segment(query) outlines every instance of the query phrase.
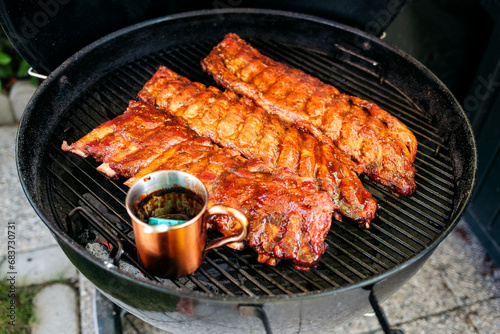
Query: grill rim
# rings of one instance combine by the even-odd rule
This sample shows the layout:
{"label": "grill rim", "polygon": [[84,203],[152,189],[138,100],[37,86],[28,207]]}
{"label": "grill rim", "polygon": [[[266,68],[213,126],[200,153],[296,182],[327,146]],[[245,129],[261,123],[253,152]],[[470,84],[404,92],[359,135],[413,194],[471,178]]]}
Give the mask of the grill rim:
{"label": "grill rim", "polygon": [[[256,14],[279,15],[295,19],[307,20],[328,26],[341,29],[353,34],[360,35],[374,43],[382,45],[412,64],[420,71],[424,71],[443,91],[447,98],[451,98],[450,105],[457,106],[470,131],[470,125],[463,111],[449,91],[432,73],[411,57],[368,34],[351,27],[308,15],[274,10],[246,9],[233,9],[204,10],[177,14],[140,23],[115,32],[87,46],[71,57],[49,75],[39,88],[26,108],[32,112],[24,115],[20,123],[16,140],[16,161],[19,178],[23,189],[30,203],[45,224],[61,240],[57,240],[60,245],[62,240],[81,256],[97,265],[103,270],[111,271],[121,278],[160,292],[166,292],[181,297],[186,297],[214,301],[239,303],[248,301],[271,302],[286,300],[294,301],[337,294],[344,291],[372,285],[387,278],[426,257],[430,256],[437,246],[452,230],[463,214],[469,202],[474,188],[477,168],[477,155],[472,134],[469,139],[472,144],[472,172],[471,187],[451,213],[451,222],[439,235],[435,240],[422,250],[402,263],[382,273],[339,288],[329,288],[318,291],[311,291],[300,293],[294,293],[292,298],[286,295],[280,296],[225,296],[213,295],[207,296],[201,292],[167,288],[157,283],[133,276],[127,272],[114,268],[110,268],[88,252],[55,223],[50,221],[45,213],[39,208],[37,203],[44,203],[45,199],[40,198],[42,191],[36,191],[34,198],[29,191],[35,182],[26,175],[34,175],[41,179],[37,163],[30,167],[24,166],[20,159],[21,154],[27,155],[25,147],[21,147],[25,132],[29,126],[27,114],[33,113],[33,107],[39,100],[43,100],[47,90],[59,82],[59,93],[63,93],[69,83],[65,81],[65,73],[78,62],[79,58],[84,58],[113,39],[121,37],[132,31],[167,21],[173,21],[193,16],[235,14]],[[48,115],[56,120],[61,118],[61,112],[67,108],[59,108],[59,113]],[[53,121],[51,131],[58,123]],[[33,174],[26,173],[27,168],[31,170]],[[109,72],[109,69],[101,70],[101,72]],[[114,68],[108,64],[107,68]],[[98,78],[103,76],[95,74]],[[76,82],[79,86],[84,84]],[[42,151],[47,151],[45,146]],[[50,137],[46,133],[45,138]],[[52,102],[54,97],[49,98]]]}

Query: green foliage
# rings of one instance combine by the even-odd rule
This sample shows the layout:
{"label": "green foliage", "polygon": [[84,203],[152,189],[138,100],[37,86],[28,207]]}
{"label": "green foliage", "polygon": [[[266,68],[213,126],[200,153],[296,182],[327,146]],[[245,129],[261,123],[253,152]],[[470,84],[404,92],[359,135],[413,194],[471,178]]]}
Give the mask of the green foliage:
{"label": "green foliage", "polygon": [[0,89],[6,83],[13,78],[21,79],[27,77],[30,66],[17,52],[1,28],[0,31]]}
{"label": "green foliage", "polygon": [[[39,286],[29,287],[23,287],[15,288],[15,292],[12,292],[9,282],[5,279],[0,281],[0,333],[11,334],[30,333],[30,329],[36,320],[34,313],[32,300],[40,288]],[[15,319],[13,324],[8,322],[14,321],[10,318],[12,312],[8,309],[13,301],[15,304]]]}

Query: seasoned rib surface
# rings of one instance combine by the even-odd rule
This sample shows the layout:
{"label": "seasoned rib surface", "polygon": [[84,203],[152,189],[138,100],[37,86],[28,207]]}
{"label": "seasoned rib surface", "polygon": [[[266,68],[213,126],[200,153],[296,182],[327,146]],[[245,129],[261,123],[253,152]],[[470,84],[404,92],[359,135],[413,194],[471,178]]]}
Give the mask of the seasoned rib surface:
{"label": "seasoned rib surface", "polygon": [[[167,115],[144,103],[132,101],[125,113],[103,124],[73,144],[63,142],[62,149],[84,156],[91,156],[102,162],[101,170],[111,176],[122,175],[130,177],[126,183],[129,187],[139,178],[155,170],[172,169],[184,171],[197,176],[205,185],[209,193],[209,205],[222,204],[237,208],[245,214],[249,222],[249,234],[244,245],[233,245],[233,247],[250,246],[257,252],[259,262],[275,265],[281,260],[291,260],[297,269],[306,270],[317,264],[326,247],[325,239],[331,224],[333,204],[326,192],[319,191],[313,182],[305,178],[301,178],[287,168],[278,169],[273,173],[263,172],[262,162],[245,159],[235,151],[218,147],[207,138],[197,136],[194,132],[175,122]],[[222,215],[212,219],[211,226],[224,234],[231,234],[239,225],[230,218]]]}
{"label": "seasoned rib surface", "polygon": [[303,177],[307,177],[315,181],[322,189],[326,190],[334,202],[336,212],[358,221],[363,226],[368,227],[375,214],[377,207],[376,201],[364,187],[355,173],[348,167],[354,163],[333,145],[323,143],[305,131],[289,125],[278,117],[270,114],[247,98],[241,98],[231,92],[222,92],[214,87],[207,87],[200,83],[190,81],[165,67],[161,66],[155,74],[138,94],[141,99],[176,117],[179,121],[194,130],[199,135],[208,137],[216,143],[228,148],[235,149],[248,158],[261,160],[269,170],[285,167]]}
{"label": "seasoned rib surface", "polygon": [[162,154],[170,147],[178,143],[188,140],[192,140],[193,134],[183,126],[175,122],[165,114],[144,103],[131,101],[127,111],[113,119],[102,124],[70,146],[64,141],[62,145],[63,150],[72,152],[84,157],[91,156],[95,159],[104,163],[98,169],[110,176],[114,176],[116,171],[124,177],[130,177],[134,175],[140,170],[146,167],[155,159]]}
{"label": "seasoned rib surface", "polygon": [[415,189],[413,162],[415,158],[417,147],[416,139],[412,132],[399,120],[374,104],[356,97],[342,94],[335,88],[322,82],[298,69],[292,69],[263,55],[235,34],[228,34],[222,42],[216,46],[202,62],[203,69],[214,77],[217,83],[237,93],[251,98],[260,106],[283,119],[306,128],[321,140],[331,141],[354,161],[363,172],[374,181],[389,187],[392,191],[409,196]]}

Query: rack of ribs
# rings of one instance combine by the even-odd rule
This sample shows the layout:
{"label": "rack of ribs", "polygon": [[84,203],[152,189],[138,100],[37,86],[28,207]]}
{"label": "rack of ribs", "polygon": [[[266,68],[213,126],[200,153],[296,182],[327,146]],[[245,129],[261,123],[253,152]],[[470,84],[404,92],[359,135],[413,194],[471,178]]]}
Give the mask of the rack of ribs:
{"label": "rack of ribs", "polygon": [[[245,244],[231,244],[233,248],[239,249],[246,246],[253,248],[257,253],[259,262],[275,265],[281,260],[290,260],[298,270],[307,270],[316,265],[327,246],[325,240],[331,224],[333,204],[326,192],[318,190],[317,186],[307,178],[301,178],[285,167],[268,172],[262,162],[246,159],[233,150],[218,147],[205,137],[200,137],[192,131],[177,123],[166,114],[157,110],[151,105],[131,100],[128,108],[122,115],[104,123],[71,145],[64,141],[62,145],[62,150],[72,152],[84,157],[91,156],[102,163],[98,169],[109,176],[114,177],[121,175],[130,178],[124,183],[130,187],[138,178],[156,170],[175,169],[193,174],[203,182],[209,193],[209,206],[220,204],[236,208],[246,215],[249,222],[249,232]],[[228,216],[218,215],[210,221],[210,227],[219,231],[226,236],[240,226]]]}
{"label": "rack of ribs", "polygon": [[341,215],[354,219],[363,227],[369,227],[370,221],[374,218],[377,207],[376,201],[364,187],[354,171],[355,167],[351,161],[334,146],[321,142],[305,131],[290,125],[255,105],[251,100],[228,91],[223,92],[214,87],[209,87],[197,82],[193,82],[161,65],[157,71],[138,94],[139,98],[174,117],[179,122],[194,130],[198,135],[207,137],[221,146],[239,151],[245,158],[261,160],[268,170],[285,167],[300,176],[310,178],[329,194],[334,204],[334,217],[341,221]]}
{"label": "rack of ribs", "polygon": [[334,204],[334,217],[340,221],[342,215],[355,220],[363,227],[369,227],[370,221],[374,218],[377,207],[376,201],[364,187],[355,172],[351,170],[356,168],[348,158],[334,146],[321,142],[305,131],[290,125],[256,105],[248,98],[241,98],[229,91],[223,92],[214,87],[209,87],[197,82],[193,82],[162,65],[138,94],[139,98],[148,103],[155,105],[161,110],[173,116],[181,123],[195,131],[198,135],[207,137],[216,143],[239,152],[247,158],[260,160],[271,170],[285,166],[300,176],[310,178],[329,194]]}
{"label": "rack of ribs", "polygon": [[416,187],[414,179],[415,169],[413,165],[417,150],[417,141],[412,132],[398,119],[374,104],[356,97],[342,94],[335,88],[322,82],[298,69],[293,69],[262,54],[236,35],[231,33],[225,36],[224,40],[216,46],[202,62],[203,69],[214,77],[216,82],[226,88],[249,98],[270,113],[278,115],[282,119],[307,129],[319,139],[328,142],[332,142],[357,165],[356,170],[360,170],[373,181],[389,187],[393,192],[407,196],[414,192]]}

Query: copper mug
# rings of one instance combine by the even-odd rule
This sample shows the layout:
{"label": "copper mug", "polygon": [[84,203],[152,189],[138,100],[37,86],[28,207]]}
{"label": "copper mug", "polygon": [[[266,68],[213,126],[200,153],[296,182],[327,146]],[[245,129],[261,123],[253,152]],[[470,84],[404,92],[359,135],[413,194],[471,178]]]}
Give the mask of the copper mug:
{"label": "copper mug", "polygon": [[[216,205],[207,209],[208,197],[207,189],[199,179],[192,175],[184,172],[171,170],[164,170],[151,173],[138,180],[128,191],[125,202],[127,211],[131,218],[138,255],[140,261],[149,273],[159,277],[170,278],[177,278],[185,276],[193,272],[201,265],[207,250],[230,243],[243,241],[247,237],[248,223],[246,217],[236,209],[221,205]],[[216,214],[232,215],[242,226],[238,234],[217,238],[207,243],[207,229],[206,224],[209,217]],[[171,216],[168,224],[162,223],[153,225],[146,221],[145,212],[165,214],[173,204],[180,205],[183,213],[188,214],[193,210],[194,217],[187,217],[185,221],[177,221],[178,225],[173,225]],[[180,199],[165,198],[162,194],[176,193],[174,194],[185,193],[196,196]],[[198,208],[189,208],[196,205]],[[183,219],[177,217],[173,219]]]}

